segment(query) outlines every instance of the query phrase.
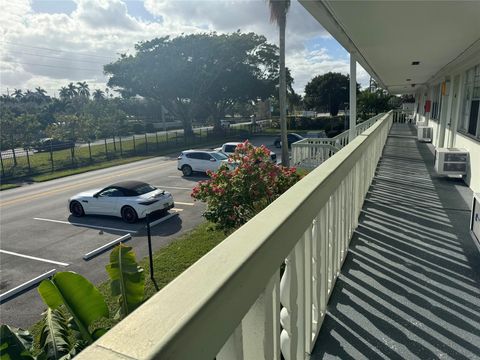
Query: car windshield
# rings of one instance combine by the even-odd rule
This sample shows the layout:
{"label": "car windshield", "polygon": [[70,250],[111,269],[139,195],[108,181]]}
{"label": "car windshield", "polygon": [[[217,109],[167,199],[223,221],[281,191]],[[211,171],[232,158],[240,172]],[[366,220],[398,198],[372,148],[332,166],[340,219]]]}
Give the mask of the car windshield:
{"label": "car windshield", "polygon": [[218,160],[225,160],[229,158],[223,154],[219,153],[211,153],[211,157],[212,156]]}
{"label": "car windshield", "polygon": [[148,184],[143,184],[138,186],[131,190],[134,192],[138,195],[142,195],[153,191],[157,189],[153,186]]}
{"label": "car windshield", "polygon": [[225,152],[230,153],[236,152],[235,151],[235,150],[237,146],[238,145],[226,145],[225,148]]}

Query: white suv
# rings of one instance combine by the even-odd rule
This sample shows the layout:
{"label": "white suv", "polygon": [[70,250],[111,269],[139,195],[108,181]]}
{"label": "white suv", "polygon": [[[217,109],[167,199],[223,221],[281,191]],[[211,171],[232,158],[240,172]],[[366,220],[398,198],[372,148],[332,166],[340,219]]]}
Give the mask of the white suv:
{"label": "white suv", "polygon": [[[233,155],[235,151],[237,146],[243,143],[239,142],[230,142],[223,144],[223,146],[215,149],[215,151],[217,151],[229,156]],[[270,158],[273,163],[277,163],[277,157],[275,153],[271,151],[270,152]]]}
{"label": "white suv", "polygon": [[208,171],[208,170],[215,171],[223,164],[226,163],[228,164],[228,157],[224,154],[216,151],[208,150],[187,150],[182,152],[178,158],[178,163],[177,168],[182,172],[184,176],[191,176],[195,172],[200,172],[204,173]]}

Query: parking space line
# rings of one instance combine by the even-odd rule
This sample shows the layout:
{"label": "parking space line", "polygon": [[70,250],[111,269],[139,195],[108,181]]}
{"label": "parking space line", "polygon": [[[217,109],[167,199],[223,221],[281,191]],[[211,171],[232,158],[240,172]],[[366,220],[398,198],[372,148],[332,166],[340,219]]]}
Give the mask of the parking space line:
{"label": "parking space line", "polygon": [[56,269],[53,269],[41,275],[22,284],[4,293],[0,294],[0,303],[2,303],[14,296],[18,293],[27,289],[35,285],[43,280],[52,276],[56,273]]}
{"label": "parking space line", "polygon": [[25,258],[29,259],[43,262],[50,263],[62,266],[69,266],[69,264],[67,263],[59,262],[42,258],[32,256],[18,253],[9,251],[3,250],[0,249],[0,253],[3,253],[11,255]]}
{"label": "parking space line", "polygon": [[108,227],[94,225],[78,223],[56,220],[52,219],[40,218],[34,218],[34,220],[44,221],[63,224],[80,226],[85,227],[97,229],[109,230],[130,233],[137,233],[137,231],[133,230],[123,229]]}
{"label": "parking space line", "polygon": [[180,212],[184,210],[185,209],[176,208],[172,208],[171,210],[176,212]]}
{"label": "parking space line", "polygon": [[179,215],[178,212],[176,212],[168,215],[150,223],[150,227],[153,227],[175,216]]}
{"label": "parking space line", "polygon": [[84,260],[88,260],[94,257],[121,242],[127,241],[131,239],[131,234],[127,234],[114,240],[106,244],[102,245],[102,246],[91,251],[84,255],[83,258]]}
{"label": "parking space line", "polygon": [[166,186],[155,186],[158,188],[162,189],[166,189],[183,190],[190,190],[191,192],[192,188],[184,187],[167,186]]}
{"label": "parking space line", "polygon": [[180,205],[190,206],[194,206],[195,205],[194,203],[190,203],[182,202],[175,201],[174,203]]}

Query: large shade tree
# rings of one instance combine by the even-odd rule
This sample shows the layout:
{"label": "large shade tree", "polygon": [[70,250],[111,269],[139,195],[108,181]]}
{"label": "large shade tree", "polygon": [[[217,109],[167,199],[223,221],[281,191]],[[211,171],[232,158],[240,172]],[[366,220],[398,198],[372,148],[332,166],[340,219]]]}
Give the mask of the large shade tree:
{"label": "large shade tree", "polygon": [[394,97],[385,91],[381,89],[375,91],[371,91],[367,89],[361,92],[358,98],[358,112],[361,118],[366,119],[376,114],[390,110],[392,107],[390,100]]}
{"label": "large shade tree", "polygon": [[[316,76],[306,85],[305,90],[304,103],[307,108],[314,109],[317,111],[328,111],[333,116],[337,115],[341,105],[349,101],[349,76],[338,73],[330,72],[323,75]],[[359,90],[359,84],[357,84],[357,93]]]}
{"label": "large shade tree", "polygon": [[[278,25],[279,29],[279,35],[280,57],[279,61],[280,65],[279,88],[280,125],[282,143],[287,145],[287,134],[286,111],[287,103],[286,99],[287,95],[287,89],[285,61],[285,40],[286,16],[290,6],[290,0],[267,0],[270,8],[270,20]],[[289,166],[288,146],[282,146],[282,165]]]}
{"label": "large shade tree", "polygon": [[212,33],[184,35],[175,38],[163,37],[136,44],[136,53],[130,56],[124,55],[115,62],[105,66],[105,71],[110,77],[107,85],[116,89],[125,97],[138,95],[159,102],[172,114],[183,122],[185,133],[190,136],[192,132],[192,122],[199,110],[207,109],[219,129],[219,121],[232,106],[239,101],[252,101],[269,97],[273,94],[278,76],[278,48],[274,45],[267,43],[266,38],[252,33],[247,34],[236,32],[231,34],[221,34]]}

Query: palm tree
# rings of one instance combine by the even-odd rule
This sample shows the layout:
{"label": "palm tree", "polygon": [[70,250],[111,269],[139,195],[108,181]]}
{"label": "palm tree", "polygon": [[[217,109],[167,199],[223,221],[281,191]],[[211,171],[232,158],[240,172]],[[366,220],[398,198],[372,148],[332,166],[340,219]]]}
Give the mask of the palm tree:
{"label": "palm tree", "polygon": [[77,82],[78,87],[77,87],[79,95],[88,98],[90,95],[89,87],[88,84],[84,81],[82,82]]}
{"label": "palm tree", "polygon": [[24,95],[22,99],[22,101],[27,102],[31,101],[35,101],[36,96],[35,93],[30,90],[27,90]]}
{"label": "palm tree", "polygon": [[46,90],[40,87],[36,87],[35,90],[36,90],[36,94],[41,98],[45,98],[47,93]]}
{"label": "palm tree", "polygon": [[99,101],[105,99],[105,93],[100,89],[96,89],[93,93],[93,98],[95,101]]}
{"label": "palm tree", "polygon": [[282,145],[282,166],[289,166],[288,144],[287,137],[286,110],[286,95],[287,91],[286,84],[285,53],[285,40],[286,16],[290,6],[290,0],[267,0],[270,8],[270,21],[276,23],[279,28],[279,45],[280,51],[279,96],[280,118],[281,135]]}
{"label": "palm tree", "polygon": [[69,83],[67,87],[69,96],[67,97],[71,98],[76,97],[74,96],[78,95],[77,87],[76,87],[73,82]]}
{"label": "palm tree", "polygon": [[66,87],[62,87],[59,89],[59,93],[60,99],[65,100],[69,99],[70,97],[70,92],[68,88]]}
{"label": "palm tree", "polygon": [[13,94],[12,94],[14,98],[18,100],[22,98],[23,97],[23,93],[21,89],[14,89],[14,90]]}

